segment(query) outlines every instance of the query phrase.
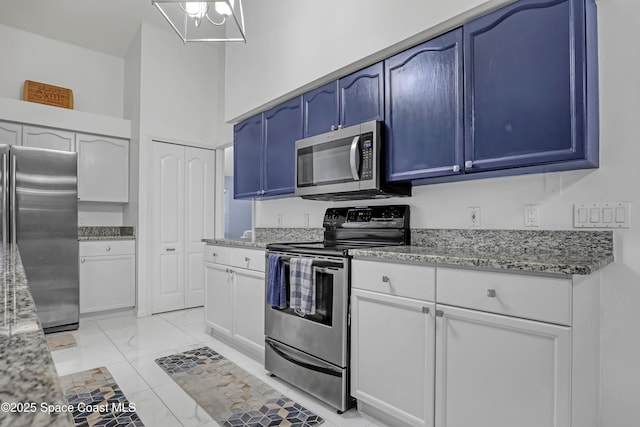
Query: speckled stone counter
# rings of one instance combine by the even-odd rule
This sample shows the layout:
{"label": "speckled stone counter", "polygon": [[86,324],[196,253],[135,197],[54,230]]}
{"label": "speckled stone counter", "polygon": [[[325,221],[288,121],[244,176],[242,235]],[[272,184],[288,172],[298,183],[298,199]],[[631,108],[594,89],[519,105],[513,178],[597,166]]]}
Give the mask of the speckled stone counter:
{"label": "speckled stone counter", "polygon": [[85,226],[81,227],[78,227],[78,241],[105,240],[135,240],[135,231],[134,227],[128,226],[129,227],[109,226]]}
{"label": "speckled stone counter", "polygon": [[349,250],[350,254],[355,257],[364,257],[397,261],[403,261],[464,267],[470,267],[538,273],[551,273],[569,275],[588,275],[613,262],[613,233],[609,231],[554,231],[506,230],[412,230],[412,246],[404,246]]}
{"label": "speckled stone counter", "polygon": [[202,239],[202,241],[210,245],[214,245],[264,249],[269,243],[294,242],[322,241],[323,237],[324,229],[320,228],[256,228],[254,241],[246,239]]}
{"label": "speckled stone counter", "polygon": [[[70,413],[65,412],[48,414],[39,410],[41,403],[53,405],[63,405],[67,404],[60,386],[57,373],[38,318],[36,308],[29,290],[23,267],[17,250],[11,245],[5,253],[0,249],[2,256],[1,274],[2,294],[0,309],[0,403],[32,402],[36,404],[37,411],[26,413],[10,413],[0,410],[0,426],[74,426]],[[8,296],[6,308],[4,302],[5,289]]]}

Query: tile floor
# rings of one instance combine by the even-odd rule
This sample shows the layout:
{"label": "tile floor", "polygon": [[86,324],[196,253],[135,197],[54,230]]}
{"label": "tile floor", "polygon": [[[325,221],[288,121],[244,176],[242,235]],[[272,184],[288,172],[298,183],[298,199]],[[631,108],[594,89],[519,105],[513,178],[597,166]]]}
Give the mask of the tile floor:
{"label": "tile floor", "polygon": [[216,422],[155,363],[155,359],[206,345],[325,419],[323,426],[372,427],[378,425],[370,419],[363,417],[353,409],[339,416],[332,408],[276,378],[270,377],[260,363],[209,335],[205,331],[203,308],[197,308],[161,314],[138,319],[131,312],[87,317],[80,318],[80,328],[72,333],[78,343],[77,347],[53,351],[52,356],[60,376],[105,365],[128,399],[136,404],[138,414],[147,427],[178,426],[219,426]]}

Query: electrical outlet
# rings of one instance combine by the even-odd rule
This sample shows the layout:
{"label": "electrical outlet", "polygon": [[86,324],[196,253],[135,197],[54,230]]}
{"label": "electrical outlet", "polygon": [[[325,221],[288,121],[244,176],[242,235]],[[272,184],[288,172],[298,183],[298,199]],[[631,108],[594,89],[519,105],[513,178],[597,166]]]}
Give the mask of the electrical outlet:
{"label": "electrical outlet", "polygon": [[480,211],[480,207],[469,207],[468,210],[468,225],[472,227],[480,227],[481,222]]}
{"label": "electrical outlet", "polygon": [[277,217],[277,227],[282,227],[283,225],[283,216],[282,214],[278,214]]}
{"label": "electrical outlet", "polygon": [[524,227],[540,227],[540,220],[539,205],[533,204],[528,205],[524,205]]}

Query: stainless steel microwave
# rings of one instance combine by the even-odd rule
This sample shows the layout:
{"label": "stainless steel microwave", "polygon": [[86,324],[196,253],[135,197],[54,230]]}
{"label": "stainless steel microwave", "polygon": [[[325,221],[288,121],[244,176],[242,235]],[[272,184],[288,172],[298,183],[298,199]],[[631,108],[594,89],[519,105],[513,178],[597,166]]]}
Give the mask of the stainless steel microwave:
{"label": "stainless steel microwave", "polygon": [[295,195],[308,199],[327,200],[351,200],[408,196],[412,193],[410,183],[386,183],[384,169],[383,123],[378,121],[371,121],[295,141]]}

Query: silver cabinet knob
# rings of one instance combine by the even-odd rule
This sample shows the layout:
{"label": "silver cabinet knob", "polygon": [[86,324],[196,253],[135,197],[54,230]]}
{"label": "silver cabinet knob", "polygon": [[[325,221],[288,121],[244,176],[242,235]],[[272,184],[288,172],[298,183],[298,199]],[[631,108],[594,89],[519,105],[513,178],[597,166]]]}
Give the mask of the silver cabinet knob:
{"label": "silver cabinet knob", "polygon": [[388,276],[384,275],[383,277],[382,275],[382,281],[385,283],[390,283],[390,278]]}
{"label": "silver cabinet knob", "polygon": [[466,161],[465,162],[465,168],[472,168],[473,166],[473,161],[469,160],[468,160]]}
{"label": "silver cabinet knob", "polygon": [[487,292],[487,297],[494,298],[496,297],[496,291],[493,289],[488,289]]}
{"label": "silver cabinet knob", "polygon": [[109,245],[106,249],[107,252],[110,252],[111,251],[111,247]]}
{"label": "silver cabinet knob", "polygon": [[248,257],[246,257],[244,258],[245,262],[249,262],[250,260],[250,258]]}
{"label": "silver cabinet knob", "polygon": [[215,253],[212,253],[212,257],[214,257],[214,258],[218,256],[217,253],[213,252]]}
{"label": "silver cabinet knob", "polygon": [[341,124],[339,124],[338,127],[338,129],[342,129],[343,125]]}
{"label": "silver cabinet knob", "polygon": [[336,130],[336,126],[334,125],[332,125],[331,128],[332,131]]}
{"label": "silver cabinet knob", "polygon": [[81,263],[85,263],[86,259],[84,258],[82,258],[81,261]]}
{"label": "silver cabinet knob", "polygon": [[452,169],[454,173],[455,172],[459,172],[460,170],[460,165],[453,165]]}

